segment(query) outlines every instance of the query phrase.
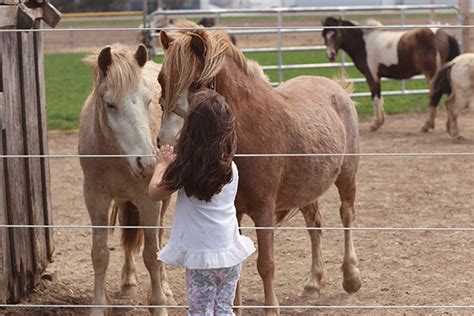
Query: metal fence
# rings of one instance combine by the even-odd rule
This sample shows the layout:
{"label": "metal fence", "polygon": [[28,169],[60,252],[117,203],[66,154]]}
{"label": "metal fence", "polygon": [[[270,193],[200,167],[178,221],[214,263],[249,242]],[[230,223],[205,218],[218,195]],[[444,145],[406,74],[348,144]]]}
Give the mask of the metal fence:
{"label": "metal fence", "polygon": [[[464,18],[458,6],[454,5],[394,5],[390,6],[369,6],[307,7],[294,7],[259,9],[223,9],[201,10],[157,10],[144,17],[144,25],[150,28],[150,21],[157,17],[169,18],[214,17],[216,26],[221,26],[221,19],[227,17],[259,17],[266,16],[275,17],[277,23],[275,29],[235,30],[228,31],[232,35],[261,35],[276,36],[277,43],[276,47],[268,47],[242,48],[243,53],[278,53],[278,65],[261,66],[265,72],[278,71],[278,81],[273,83],[274,87],[285,81],[285,70],[307,69],[339,68],[342,73],[346,73],[346,69],[354,66],[353,62],[348,62],[346,54],[342,51],[342,61],[334,63],[284,64],[283,57],[284,52],[299,52],[322,51],[326,49],[325,45],[307,46],[284,46],[284,34],[299,34],[320,32],[309,28],[282,29],[285,27],[284,20],[285,15],[320,15],[336,14],[344,18],[356,14],[368,15],[369,12],[373,14],[393,14],[394,12],[398,15],[401,28],[406,24],[406,15],[412,13],[428,15],[431,22],[435,25],[436,16],[438,12],[455,14],[456,18],[456,25],[462,25]],[[402,79],[401,90],[384,91],[383,95],[427,94],[430,90],[426,89],[411,90],[406,88],[406,81]],[[462,48],[462,29],[456,29],[456,36]],[[349,82],[358,83],[367,81],[362,77],[348,79]],[[352,93],[353,97],[371,96],[369,92]],[[419,75],[411,78],[410,80],[425,80],[425,76]],[[156,50],[156,55],[162,56],[164,52]],[[158,37],[160,32],[153,32],[152,37]],[[384,77],[383,81],[393,81]]]}

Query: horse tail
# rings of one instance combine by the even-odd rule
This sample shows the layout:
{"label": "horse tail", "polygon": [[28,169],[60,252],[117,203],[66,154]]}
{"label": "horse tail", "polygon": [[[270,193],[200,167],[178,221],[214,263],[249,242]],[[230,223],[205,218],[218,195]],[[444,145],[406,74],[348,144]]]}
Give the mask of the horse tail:
{"label": "horse tail", "polygon": [[[118,216],[120,219],[120,224],[124,226],[139,226],[141,222],[140,214],[138,209],[132,202],[128,201],[123,203],[119,203],[115,202],[112,208],[111,216],[109,221],[111,226],[115,226]],[[130,253],[137,253],[143,243],[143,229],[139,228],[122,228],[121,243],[123,247],[125,252]]]}
{"label": "horse tail", "polygon": [[441,98],[444,94],[449,95],[452,91],[450,80],[450,74],[453,63],[449,63],[439,70],[432,82],[430,97],[430,107],[437,107],[439,103]]}
{"label": "horse tail", "polygon": [[453,60],[453,59],[461,54],[460,46],[456,38],[450,35],[448,35],[448,43],[449,49],[447,58],[446,62]]}
{"label": "horse tail", "polygon": [[354,90],[354,83],[347,80],[347,79],[346,75],[341,73],[342,74],[336,75],[336,76],[332,78],[332,80],[339,84],[348,95],[352,94]]}

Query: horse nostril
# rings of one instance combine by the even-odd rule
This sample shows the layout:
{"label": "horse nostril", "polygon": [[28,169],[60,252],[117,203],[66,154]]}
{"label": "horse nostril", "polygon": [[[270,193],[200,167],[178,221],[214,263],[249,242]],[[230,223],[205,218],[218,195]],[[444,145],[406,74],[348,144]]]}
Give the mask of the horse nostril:
{"label": "horse nostril", "polygon": [[145,169],[143,163],[142,164],[142,159],[141,157],[137,157],[137,164],[141,170],[142,171]]}
{"label": "horse nostril", "polygon": [[157,148],[161,148],[160,139],[161,138],[157,137]]}

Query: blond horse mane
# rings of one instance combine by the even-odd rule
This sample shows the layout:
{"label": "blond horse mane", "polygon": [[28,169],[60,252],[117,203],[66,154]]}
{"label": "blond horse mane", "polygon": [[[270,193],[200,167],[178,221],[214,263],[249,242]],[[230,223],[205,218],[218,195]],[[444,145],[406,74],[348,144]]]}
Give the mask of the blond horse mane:
{"label": "blond horse mane", "polygon": [[94,70],[94,89],[97,90],[101,87],[107,87],[112,91],[114,91],[114,99],[118,99],[127,91],[136,89],[140,81],[142,71],[135,58],[134,52],[124,45],[118,44],[111,45],[112,63],[107,70],[107,74],[104,76],[98,65],[98,58],[100,51],[83,58],[83,62],[87,65],[91,66]]}
{"label": "blond horse mane", "polygon": [[[180,93],[196,78],[198,84],[203,85],[215,78],[222,68],[225,62],[226,57],[233,59],[248,74],[261,79],[270,84],[269,80],[258,63],[254,61],[247,60],[243,54],[231,41],[228,33],[220,30],[206,30],[193,22],[184,20],[176,23],[176,27],[185,28],[193,28],[193,30],[178,30],[171,33],[172,40],[172,44],[165,53],[164,67],[177,76],[168,76],[166,79],[167,94],[171,97],[166,98],[164,109],[168,112],[174,110]],[[205,46],[204,53],[203,69],[200,73],[197,66],[199,61],[197,55],[193,53],[191,43],[193,36],[200,37]]]}

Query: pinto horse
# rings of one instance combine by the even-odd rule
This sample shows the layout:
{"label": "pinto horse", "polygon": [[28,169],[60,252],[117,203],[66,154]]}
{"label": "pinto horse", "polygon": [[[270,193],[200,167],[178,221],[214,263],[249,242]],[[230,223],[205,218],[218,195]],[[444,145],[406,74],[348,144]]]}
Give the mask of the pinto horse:
{"label": "pinto horse", "polygon": [[[338,83],[323,77],[302,76],[289,80],[274,90],[258,64],[248,60],[236,46],[232,44],[226,32],[201,28],[191,22],[183,22],[180,27],[197,28],[193,30],[180,30],[171,35],[162,30],[160,40],[165,53],[164,63],[158,78],[162,89],[163,116],[159,136],[160,144],[174,144],[182,128],[189,105],[188,97],[198,89],[212,87],[225,98],[235,114],[237,133],[237,153],[299,153],[330,154],[320,156],[235,158],[239,171],[239,187],[235,203],[239,224],[244,214],[249,214],[257,227],[274,227],[299,209],[303,214],[308,227],[321,227],[321,217],[317,200],[334,183],[338,189],[341,201],[340,212],[342,224],[348,228],[352,227],[355,216],[355,197],[358,156],[343,156],[343,153],[358,153],[358,119],[354,104],[346,91]],[[279,311],[274,286],[274,230],[257,230],[258,248],[257,269],[263,281],[265,305],[275,307],[264,310],[267,315],[277,315]],[[324,286],[326,280],[321,244],[321,230],[310,230],[312,257],[311,269],[303,294],[314,294]],[[362,285],[353,244],[351,230],[344,230],[344,251],[342,268],[344,289],[350,293],[357,292]],[[240,304],[240,296],[236,295],[236,304]]]}
{"label": "pinto horse", "polygon": [[[374,121],[370,128],[373,132],[383,125],[385,119],[383,98],[381,94],[381,77],[396,79],[407,79],[415,75],[424,74],[429,84],[440,66],[456,57],[460,54],[460,49],[456,39],[440,29],[435,32],[428,28],[422,28],[399,32],[387,31],[376,29],[357,29],[345,28],[337,29],[325,27],[348,26],[356,26],[357,24],[350,21],[329,17],[322,21],[324,28],[322,33],[327,49],[327,58],[333,62],[339,49],[345,51],[352,59],[356,67],[365,77],[370,88],[374,112]],[[434,118],[436,114],[436,107],[430,107],[432,113],[421,130],[425,132],[434,127]],[[382,26],[380,22],[372,20],[367,24],[377,26]]]}
{"label": "pinto horse", "polygon": [[[161,114],[159,107],[160,85],[155,81],[160,69],[160,65],[148,60],[146,47],[142,45],[134,52],[123,46],[116,45],[103,48],[100,53],[88,56],[83,61],[94,68],[94,89],[85,102],[81,115],[79,135],[79,154],[84,155],[126,154],[142,156],[122,158],[81,158],[80,161],[84,176],[83,190],[85,203],[93,226],[108,226],[108,215],[111,202],[115,203],[111,218],[112,223],[118,215],[121,225],[132,226],[141,225],[156,226],[161,215],[161,223],[169,201],[159,203],[151,201],[147,196],[147,187],[155,165],[154,154]],[[156,229],[123,229],[122,242],[125,253],[125,259],[122,271],[121,296],[125,297],[130,295],[137,283],[134,255],[140,248],[144,234],[143,258],[151,279],[151,290],[149,298],[149,305],[165,305],[174,301],[166,279],[164,267],[156,258],[158,247],[156,237]],[[108,229],[104,228],[93,229],[92,256],[95,279],[93,305],[110,304],[105,285],[105,279],[109,258],[109,250],[107,246]],[[108,315],[108,310],[104,308],[93,308],[92,315]],[[166,315],[166,309],[156,309],[151,312],[155,315]]]}
{"label": "pinto horse", "polygon": [[449,95],[445,102],[445,106],[448,114],[446,125],[448,133],[452,136],[454,141],[461,141],[465,139],[458,129],[457,119],[460,109],[474,105],[474,53],[466,53],[455,58],[441,69],[433,80],[433,87],[430,99],[430,107],[437,107],[443,94]]}

